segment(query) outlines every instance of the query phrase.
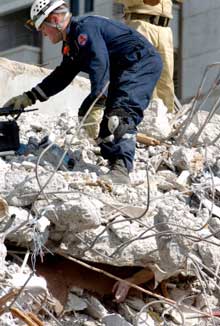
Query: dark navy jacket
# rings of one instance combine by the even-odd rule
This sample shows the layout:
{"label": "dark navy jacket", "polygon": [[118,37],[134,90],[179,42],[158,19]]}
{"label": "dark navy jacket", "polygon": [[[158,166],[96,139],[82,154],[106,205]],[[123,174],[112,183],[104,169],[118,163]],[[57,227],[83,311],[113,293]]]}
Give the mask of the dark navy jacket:
{"label": "dark navy jacket", "polygon": [[136,55],[137,51],[150,51],[153,47],[142,35],[121,22],[111,20],[107,18],[98,16],[86,16],[78,19],[72,18],[69,26],[67,30],[67,38],[63,45],[62,51],[63,53],[63,59],[60,65],[48,76],[32,90],[40,101],[46,100],[51,96],[63,90],[73,79],[81,71],[89,74],[91,85],[91,93],[84,101],[82,105],[86,111],[97,96],[103,89],[106,84],[111,78],[112,71],[124,70],[136,60],[138,59]]}

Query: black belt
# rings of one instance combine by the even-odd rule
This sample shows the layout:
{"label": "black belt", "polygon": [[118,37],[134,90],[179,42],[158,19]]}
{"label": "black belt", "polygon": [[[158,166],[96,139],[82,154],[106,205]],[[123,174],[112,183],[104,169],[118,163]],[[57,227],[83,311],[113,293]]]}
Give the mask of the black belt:
{"label": "black belt", "polygon": [[155,25],[165,27],[167,27],[169,24],[170,19],[168,17],[160,16],[151,15],[140,13],[129,13],[125,14],[125,19],[138,20],[143,20]]}

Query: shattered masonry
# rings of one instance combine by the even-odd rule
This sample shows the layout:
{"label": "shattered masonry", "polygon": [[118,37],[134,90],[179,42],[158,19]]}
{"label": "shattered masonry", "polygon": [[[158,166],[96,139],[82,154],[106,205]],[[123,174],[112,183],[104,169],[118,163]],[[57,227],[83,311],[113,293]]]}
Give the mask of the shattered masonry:
{"label": "shattered masonry", "polygon": [[[26,325],[85,325],[89,326],[102,325],[182,325],[187,326],[220,324],[218,313],[219,301],[220,221],[220,175],[219,150],[220,118],[217,113],[218,100],[214,99],[210,107],[206,107],[208,98],[201,98],[201,89],[206,79],[205,73],[194,101],[178,109],[174,114],[167,114],[166,107],[159,101],[152,101],[139,128],[139,137],[131,186],[112,186],[98,181],[99,174],[107,171],[106,162],[99,156],[97,147],[86,138],[82,129],[78,135],[74,107],[73,112],[63,107],[63,113],[59,112],[49,116],[42,110],[21,116],[18,121],[21,131],[21,141],[26,145],[31,136],[39,140],[53,132],[56,144],[74,154],[75,165],[72,171],[57,168],[47,160],[43,152],[17,156],[9,155],[0,159],[0,324],[5,326]],[[154,272],[155,278],[154,284],[137,286],[131,284],[133,288],[125,302],[117,305],[111,293],[112,284],[129,270],[133,271],[138,267],[148,267]],[[31,66],[10,63],[10,67],[1,78],[8,83],[12,73],[15,81],[23,75],[30,74]],[[87,86],[82,80],[70,87],[78,87],[86,92]],[[214,80],[207,94],[211,97],[218,83]],[[206,70],[218,68],[218,64],[209,66]],[[8,65],[4,59],[0,66]]]}

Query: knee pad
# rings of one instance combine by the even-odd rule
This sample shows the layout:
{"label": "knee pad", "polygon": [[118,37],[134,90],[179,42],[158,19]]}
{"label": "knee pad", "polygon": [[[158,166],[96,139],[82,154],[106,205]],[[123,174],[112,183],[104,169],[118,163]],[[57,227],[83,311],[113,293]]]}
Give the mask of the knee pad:
{"label": "knee pad", "polygon": [[115,136],[114,137],[117,141],[117,139],[121,139],[127,132],[129,129],[129,124],[125,121],[124,121],[122,117],[115,115],[113,115],[108,118],[108,129],[111,134]]}
{"label": "knee pad", "polygon": [[102,142],[102,141],[107,142],[111,142],[116,141],[124,137],[128,131],[134,131],[135,129],[135,125],[132,119],[124,109],[113,109],[113,110],[106,112],[105,113],[104,117],[101,124],[101,128],[99,136],[99,140]]}

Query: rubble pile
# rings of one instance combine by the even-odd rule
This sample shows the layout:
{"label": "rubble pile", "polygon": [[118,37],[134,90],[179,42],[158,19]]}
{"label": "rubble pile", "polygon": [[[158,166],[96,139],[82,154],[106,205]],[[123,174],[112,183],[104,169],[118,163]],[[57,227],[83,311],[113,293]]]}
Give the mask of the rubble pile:
{"label": "rubble pile", "polygon": [[[138,131],[159,140],[159,144],[155,146],[147,146],[138,142],[134,170],[131,174],[131,185],[113,185],[100,182],[99,176],[108,171],[107,162],[100,156],[98,147],[86,137],[83,130],[78,131],[78,122],[70,112],[46,117],[42,112],[34,112],[20,117],[18,122],[20,126],[22,149],[17,155],[6,155],[0,158],[0,312],[0,324],[4,326],[25,325],[83,325],[87,326],[116,325],[152,325],[182,325],[186,326],[203,325],[220,325],[218,314],[220,289],[219,285],[220,237],[220,186],[219,141],[207,146],[219,133],[220,117],[216,114],[206,126],[196,146],[190,146],[190,137],[197,133],[207,116],[208,112],[198,112],[197,118],[193,121],[181,141],[177,141],[176,132],[178,125],[186,118],[184,114],[178,119],[167,113],[160,103],[152,102]],[[85,265],[92,270],[95,263],[119,267],[148,267],[154,272],[155,280],[151,288],[141,287],[136,295],[129,295],[123,304],[113,304],[113,295],[107,302],[100,297],[83,288],[73,287],[69,289],[67,300],[63,306],[48,290],[46,280],[36,274],[36,261],[39,256],[43,262],[46,255],[58,255]],[[43,150],[38,146],[47,135],[62,151],[64,159],[67,154],[75,161],[72,167],[68,168],[61,162],[51,159],[51,142]],[[161,285],[165,283],[165,291],[158,292]],[[119,278],[106,272],[115,281]]]}

